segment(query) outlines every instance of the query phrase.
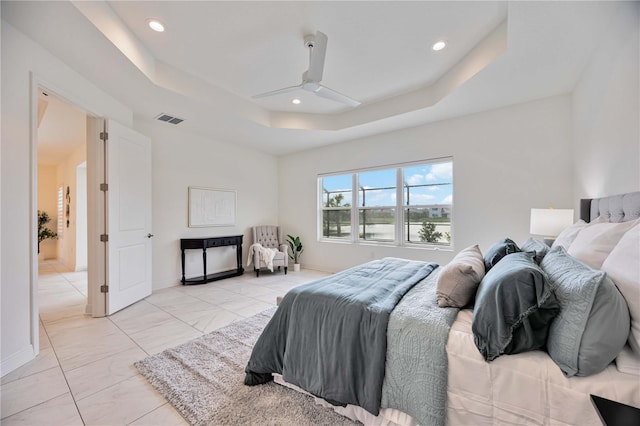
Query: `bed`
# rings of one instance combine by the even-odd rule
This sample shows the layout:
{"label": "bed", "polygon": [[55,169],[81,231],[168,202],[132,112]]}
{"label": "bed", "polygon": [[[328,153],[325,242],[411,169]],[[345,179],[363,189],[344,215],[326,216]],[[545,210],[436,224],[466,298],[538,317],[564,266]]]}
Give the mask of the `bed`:
{"label": "bed", "polygon": [[[314,337],[298,343],[306,350],[314,341],[323,346],[343,346],[343,342],[335,340],[335,324],[331,324],[327,335],[315,334],[325,320],[313,322],[314,331],[299,332],[304,320],[294,320],[291,314],[294,304],[301,311],[300,318],[317,317],[326,313],[328,318],[335,318],[340,309],[333,312],[327,310],[328,302],[323,301],[315,314],[310,314],[319,298],[333,298],[323,294],[310,297],[310,305],[298,305],[301,294],[286,294],[279,323],[281,327],[271,326],[271,336],[266,331],[256,345],[247,369],[248,378],[254,373],[259,373],[283,385],[324,398],[316,398],[319,404],[331,406],[339,413],[368,425],[411,425],[424,424],[478,425],[485,424],[600,425],[600,420],[590,401],[591,394],[634,406],[640,407],[640,371],[633,374],[634,362],[624,371],[613,361],[601,371],[583,376],[565,366],[561,369],[544,347],[512,354],[501,353],[489,362],[478,346],[478,330],[474,328],[474,313],[473,309],[439,308],[435,285],[443,268],[430,267],[425,276],[408,274],[414,282],[390,296],[398,302],[382,315],[387,319],[386,339],[382,348],[386,356],[381,377],[382,386],[367,386],[368,380],[361,388],[335,398],[328,390],[334,381],[340,389],[353,386],[346,382],[360,364],[375,364],[377,349],[362,347],[306,360],[302,367],[288,368],[285,361],[285,349],[292,340],[276,337],[290,330],[297,330],[298,335]],[[640,191],[623,195],[581,201],[581,220],[574,225],[576,235],[591,222],[596,223],[601,221],[620,223],[637,233],[640,215]],[[328,384],[317,385],[318,374],[322,377],[336,359],[350,358],[355,351],[365,358],[352,360],[347,374],[342,366],[340,377],[326,379]],[[269,342],[280,339],[281,352],[269,355],[274,360],[268,368],[261,370],[260,362],[252,364],[254,357],[272,349]],[[631,338],[640,318],[634,317],[639,300],[628,304],[631,312],[629,344],[637,345]],[[553,250],[564,256],[571,248],[561,233],[556,242],[568,246]],[[359,337],[357,327],[344,340],[357,340],[359,345],[370,338]],[[406,262],[393,258],[389,267],[405,269]],[[380,389],[372,398],[380,400],[377,406],[370,403],[371,389]],[[357,267],[349,271],[350,279],[361,270]],[[388,300],[386,295],[378,298],[375,306],[384,305],[380,300]],[[561,309],[557,305],[550,304],[549,309]],[[628,345],[622,350],[626,353],[632,351]],[[341,293],[337,300],[349,299]],[[318,284],[312,294],[324,286]],[[357,322],[371,322],[368,318]],[[373,374],[369,371],[357,375]]]}

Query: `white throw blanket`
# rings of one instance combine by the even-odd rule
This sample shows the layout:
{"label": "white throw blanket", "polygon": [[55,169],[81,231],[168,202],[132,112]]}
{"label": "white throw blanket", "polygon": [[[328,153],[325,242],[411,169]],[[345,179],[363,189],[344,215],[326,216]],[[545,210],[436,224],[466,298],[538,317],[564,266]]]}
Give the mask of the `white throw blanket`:
{"label": "white throw blanket", "polygon": [[[260,261],[265,264],[270,271],[273,272],[273,260],[275,256],[278,252],[278,250],[274,248],[267,248],[258,243],[250,245],[249,250],[247,266],[251,265],[254,256],[254,252],[258,253]],[[256,265],[259,267],[261,265]]]}

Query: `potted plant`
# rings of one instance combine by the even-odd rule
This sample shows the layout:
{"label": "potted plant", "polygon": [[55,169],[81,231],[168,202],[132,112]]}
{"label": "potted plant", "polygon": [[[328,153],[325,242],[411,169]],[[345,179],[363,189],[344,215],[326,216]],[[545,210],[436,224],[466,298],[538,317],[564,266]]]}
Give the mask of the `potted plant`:
{"label": "potted plant", "polygon": [[40,253],[40,243],[46,239],[57,239],[57,233],[52,231],[45,226],[50,220],[49,215],[44,211],[38,210],[38,253]]}
{"label": "potted plant", "polygon": [[299,259],[304,249],[299,237],[299,236],[294,237],[289,234],[287,236],[289,245],[291,249],[291,253],[289,253],[289,257],[294,260],[294,271],[297,272],[300,270],[300,266]]}

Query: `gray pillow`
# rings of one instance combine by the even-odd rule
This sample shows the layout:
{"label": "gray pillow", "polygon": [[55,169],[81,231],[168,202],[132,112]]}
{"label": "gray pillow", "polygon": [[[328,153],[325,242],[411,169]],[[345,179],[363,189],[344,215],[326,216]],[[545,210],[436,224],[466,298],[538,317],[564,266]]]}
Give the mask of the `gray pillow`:
{"label": "gray pillow", "polygon": [[548,353],[566,376],[587,376],[602,371],[613,361],[623,348],[629,334],[630,326],[629,310],[623,297],[605,272],[595,270],[570,256],[563,247],[559,246],[550,251],[544,258],[541,265],[547,275],[561,307],[561,313],[552,321],[547,342]]}
{"label": "gray pillow", "polygon": [[536,263],[540,264],[545,255],[549,252],[550,248],[548,245],[541,241],[530,237],[523,244],[520,248],[521,251],[526,252],[535,252],[535,259]]}
{"label": "gray pillow", "polygon": [[496,243],[486,252],[484,257],[485,269],[485,273],[487,272],[504,257],[510,254],[520,252],[520,250],[515,242],[508,238],[504,238],[506,239],[501,240]]}
{"label": "gray pillow", "polygon": [[472,323],[475,344],[485,359],[490,361],[503,354],[514,354],[543,347],[546,343],[549,325],[558,312],[560,307],[547,281],[545,274],[533,259],[534,254],[521,252],[506,256],[486,274],[477,291]]}

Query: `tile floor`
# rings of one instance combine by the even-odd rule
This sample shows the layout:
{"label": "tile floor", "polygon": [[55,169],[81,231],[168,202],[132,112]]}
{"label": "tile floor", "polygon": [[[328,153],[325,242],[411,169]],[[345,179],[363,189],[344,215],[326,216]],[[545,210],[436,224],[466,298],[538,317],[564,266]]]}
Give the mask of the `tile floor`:
{"label": "tile floor", "polygon": [[87,290],[86,272],[63,272],[56,262],[48,262],[40,265],[39,288],[40,323],[40,354],[32,361],[1,378],[1,425],[18,425],[183,425],[187,424],[177,411],[138,373],[133,362],[185,342],[240,319],[248,317],[275,305],[276,297],[284,294],[293,287],[327,275],[310,269],[290,274],[262,272],[259,278],[248,272],[242,276],[201,285],[174,287],[157,291],[145,299],[109,317],[94,318],[84,315]]}

